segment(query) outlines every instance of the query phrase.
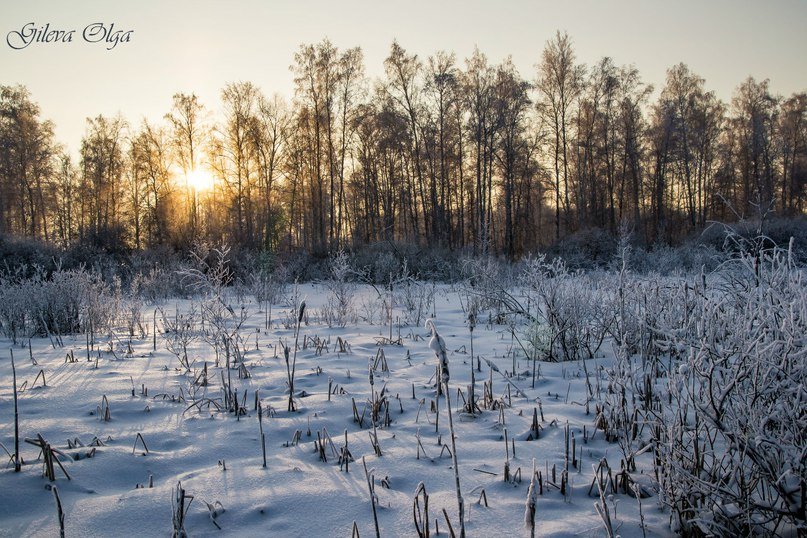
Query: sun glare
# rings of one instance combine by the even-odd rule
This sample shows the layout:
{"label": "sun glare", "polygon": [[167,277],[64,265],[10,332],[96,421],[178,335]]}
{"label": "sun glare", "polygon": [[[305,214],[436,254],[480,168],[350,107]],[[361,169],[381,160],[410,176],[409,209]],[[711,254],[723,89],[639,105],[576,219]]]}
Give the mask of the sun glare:
{"label": "sun glare", "polygon": [[187,176],[188,186],[198,191],[206,191],[212,189],[214,182],[213,176],[205,170],[201,169],[197,169],[190,172]]}

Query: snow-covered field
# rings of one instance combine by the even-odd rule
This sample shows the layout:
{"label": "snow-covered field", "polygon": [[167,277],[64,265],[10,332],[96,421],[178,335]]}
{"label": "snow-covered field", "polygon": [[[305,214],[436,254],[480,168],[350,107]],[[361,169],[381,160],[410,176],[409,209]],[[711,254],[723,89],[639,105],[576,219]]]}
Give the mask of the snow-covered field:
{"label": "snow-covered field", "polygon": [[[12,456],[0,470],[0,536],[59,535],[55,488],[63,509],[66,536],[166,536],[175,529],[177,484],[192,498],[183,523],[188,535],[351,536],[354,524],[361,536],[375,536],[374,511],[381,536],[418,536],[414,513],[423,509],[423,494],[414,505],[420,482],[426,487],[430,536],[460,532],[447,400],[437,395],[435,340],[423,322],[430,317],[445,343],[450,373],[448,386],[467,536],[531,535],[524,518],[531,480],[537,496],[534,533],[541,536],[603,536],[610,532],[624,536],[668,536],[678,527],[668,508],[662,509],[662,492],[651,439],[667,439],[650,423],[656,408],[665,425],[666,411],[686,406],[687,383],[677,385],[663,376],[637,381],[621,394],[614,382],[627,373],[617,365],[618,346],[603,332],[601,346],[587,328],[578,333],[594,352],[594,359],[533,363],[524,354],[540,348],[544,334],[480,306],[472,332],[468,314],[474,294],[466,285],[420,284],[418,304],[396,299],[390,328],[387,292],[367,285],[289,285],[268,310],[253,297],[232,293],[142,306],[141,326],[132,338],[123,324],[89,338],[86,334],[40,338],[3,341],[0,365],[0,439],[9,453],[14,454],[13,390],[10,349],[16,361],[20,438],[34,440],[40,435],[56,452],[55,481],[44,478],[41,449],[21,440],[22,470],[15,474]],[[704,483],[723,452],[721,436],[713,435],[707,457],[701,462]],[[683,348],[668,372],[685,377],[697,356]],[[288,382],[296,354],[293,411],[289,411]],[[478,412],[467,411],[473,369]],[[526,306],[537,299],[514,289],[510,296]],[[672,441],[669,458],[678,457],[686,444]],[[790,346],[803,367],[803,341]],[[627,474],[620,471],[627,453],[636,461]],[[345,445],[352,456],[344,466],[340,460]],[[306,303],[296,337],[300,300]],[[606,488],[600,497],[594,469]],[[640,397],[652,401],[643,412],[638,404]],[[350,299],[340,317],[339,297]],[[261,425],[265,441],[265,468],[263,464]],[[620,422],[618,412],[635,412]],[[684,286],[681,293],[704,293]],[[803,439],[791,439],[795,451]],[[608,422],[610,442],[602,428]]]}
{"label": "snow-covered field", "polygon": [[[19,385],[28,382],[19,399],[21,437],[34,438],[38,434],[73,459],[61,457],[70,481],[56,467],[56,485],[64,510],[67,536],[164,536],[172,531],[172,500],[178,481],[193,499],[184,525],[190,535],[218,535],[206,504],[220,502],[225,511],[215,519],[224,532],[243,535],[350,536],[354,520],[362,536],[374,534],[372,506],[361,458],[375,480],[379,528],[384,536],[416,535],[412,513],[415,490],[422,481],[428,494],[431,532],[448,533],[443,508],[458,533],[457,506],[450,452],[439,443],[450,444],[444,397],[439,404],[439,421],[431,406],[436,397],[434,352],[429,349],[430,332],[420,326],[400,328],[401,345],[378,345],[388,336],[388,327],[360,322],[342,329],[314,321],[328,294],[320,285],[302,285],[298,291],[306,300],[309,322],[301,325],[297,358],[297,412],[287,412],[286,367],[279,341],[293,345],[294,329],[272,320],[272,330],[265,330],[266,315],[253,303],[244,305],[250,316],[241,328],[247,345],[244,361],[251,378],[241,379],[232,371],[239,398],[246,396],[246,414],[241,417],[206,406],[190,409],[189,395],[222,400],[221,378],[212,347],[200,339],[192,343],[189,353],[195,373],[208,361],[210,385],[193,388],[193,374],[185,374],[159,335],[155,352],[152,337],[131,339],[124,337],[98,337],[88,362],[84,335],[64,338],[64,347],[52,349],[47,338],[32,340],[34,366],[25,347],[14,348]],[[440,285],[435,291],[435,323],[447,346],[458,461],[469,536],[523,535],[525,504],[533,463],[550,482],[553,466],[558,484],[564,464],[564,428],[567,421],[582,451],[582,461],[569,470],[569,493],[565,496],[547,482],[537,504],[537,534],[599,536],[604,529],[594,507],[596,487],[589,496],[593,465],[605,456],[618,465],[618,451],[594,431],[594,415],[585,411],[585,377],[580,363],[543,363],[533,390],[530,363],[519,357],[510,390],[503,374],[512,370],[514,346],[508,326],[479,324],[474,333],[474,353],[500,368],[497,374],[482,359],[477,392],[493,373],[493,395],[507,404],[474,416],[459,411],[456,386],[467,392],[471,371],[470,334],[457,292]],[[25,443],[21,450],[26,464],[19,476],[7,465],[0,476],[0,533],[11,536],[59,534],[56,506],[35,447]],[[3,442],[12,451],[13,438],[10,342],[3,341],[2,390]],[[627,495],[615,495],[616,523],[622,536],[641,536],[637,500]],[[377,427],[380,458],[371,446],[370,389],[388,398],[390,425]],[[346,442],[354,460],[345,472],[328,441],[323,462],[314,446],[319,436],[329,435],[337,452]],[[643,505],[649,535],[664,534],[665,517],[650,498]],[[263,469],[258,414],[254,408],[256,390],[263,405],[267,467]],[[533,413],[540,403],[543,410],[540,438],[528,442]],[[389,371],[378,365],[371,388],[367,369],[383,351]],[[163,305],[168,317],[190,309],[188,300]],[[589,360],[591,372],[610,365],[610,358]],[[369,288],[357,290],[356,305],[376,294]],[[111,413],[108,422],[97,412],[105,395]],[[511,476],[520,477],[505,483],[503,476],[508,450]],[[363,418],[363,427],[354,421],[353,401]],[[32,382],[43,369],[47,386]],[[347,342],[350,350],[339,352],[337,338]],[[149,452],[138,442],[133,451],[137,435],[141,433]],[[77,362],[64,362],[71,350]],[[284,315],[281,307],[274,307],[274,316]],[[327,342],[320,349],[310,339]],[[83,446],[67,448],[77,438]],[[487,503],[477,502],[484,489]],[[418,435],[424,451],[418,457]]]}

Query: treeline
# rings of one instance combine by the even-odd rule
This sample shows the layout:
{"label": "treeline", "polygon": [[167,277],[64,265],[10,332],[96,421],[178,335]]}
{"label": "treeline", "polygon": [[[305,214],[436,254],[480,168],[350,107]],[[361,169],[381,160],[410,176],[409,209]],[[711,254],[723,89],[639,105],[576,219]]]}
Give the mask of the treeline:
{"label": "treeline", "polygon": [[[634,66],[618,66],[608,56],[590,67],[577,62],[570,37],[559,32],[544,46],[533,73],[520,74],[509,58],[494,66],[478,49],[465,61],[446,51],[421,60],[394,41],[384,62],[384,76],[370,80],[365,74],[361,48],[341,50],[328,41],[301,45],[291,64],[296,89],[292,100],[266,95],[250,82],[227,83],[215,108],[191,94],[176,94],[163,120],[129,124],[122,116],[88,118],[77,161],[54,139],[53,130],[24,86],[0,86],[0,234],[31,237],[65,246],[82,243],[110,249],[185,248],[198,239],[258,250],[323,253],[384,241],[515,257],[590,228],[613,233],[625,226],[645,244],[670,244],[704,228],[708,222],[803,214],[807,192],[807,92],[784,98],[771,93],[768,82],[748,78],[738,86],[729,104],[722,101],[684,63],[671,67],[657,100]],[[194,179],[205,173],[215,179],[210,190],[199,188]]]}

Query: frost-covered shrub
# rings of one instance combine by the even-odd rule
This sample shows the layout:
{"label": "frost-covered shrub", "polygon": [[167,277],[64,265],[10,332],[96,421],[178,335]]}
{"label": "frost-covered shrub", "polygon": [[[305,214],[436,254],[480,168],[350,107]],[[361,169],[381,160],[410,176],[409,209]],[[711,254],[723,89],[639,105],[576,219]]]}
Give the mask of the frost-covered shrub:
{"label": "frost-covered shrub", "polygon": [[191,292],[183,283],[181,279],[177,276],[181,266],[175,269],[167,269],[160,267],[154,267],[143,273],[139,273],[135,276],[139,281],[137,286],[139,296],[144,300],[152,304],[161,302],[173,298],[187,298]]}
{"label": "frost-covered shrub", "polygon": [[135,253],[130,257],[128,271],[124,280],[132,290],[136,289],[138,297],[147,303],[154,304],[174,298],[187,298],[191,292],[181,278],[182,271],[189,267],[187,259],[169,249],[161,248]]}
{"label": "frost-covered shrub", "polygon": [[548,254],[552,257],[559,257],[563,259],[567,267],[574,269],[587,269],[607,267],[617,252],[617,239],[610,233],[600,228],[591,228],[579,231],[564,238],[549,249]]}
{"label": "frost-covered shrub", "polygon": [[533,318],[544,320],[549,332],[550,340],[548,360],[574,360],[593,357],[610,333],[615,316],[613,298],[607,287],[602,285],[603,279],[596,275],[569,271],[564,261],[557,257],[549,263],[543,255],[525,260],[519,280],[527,297],[528,305],[535,305]]}
{"label": "frost-covered shrub", "polygon": [[372,296],[363,296],[360,299],[357,311],[357,316],[359,320],[370,325],[374,325],[379,322],[381,318],[382,302],[378,297]]}
{"label": "frost-covered shrub", "polygon": [[410,326],[420,326],[433,308],[435,291],[435,287],[433,283],[421,281],[411,277],[404,280],[398,288],[396,302],[400,305],[403,310],[404,318],[404,324]]}
{"label": "frost-covered shrub", "polygon": [[[120,282],[110,285],[101,279],[100,275],[83,270],[55,270],[49,277],[41,267],[34,269],[30,278],[15,276],[0,276],[0,327],[4,336],[11,338],[15,342],[20,338],[39,336],[71,334],[79,332],[108,330],[117,322],[121,304]],[[17,275],[27,274],[22,268]]]}
{"label": "frost-covered shrub", "polygon": [[[229,368],[242,361],[246,347],[245,336],[239,331],[249,315],[244,305],[237,309],[228,303],[226,289],[233,279],[230,269],[229,248],[225,245],[219,248],[211,248],[200,244],[192,253],[192,267],[182,272],[182,279],[189,288],[194,290],[198,301],[198,316],[195,304],[192,304],[190,313],[184,321],[185,333],[182,338],[190,343],[195,335],[195,324],[198,318],[204,330],[201,335],[214,349],[217,367],[223,352],[229,376]],[[182,341],[180,340],[181,355],[175,353],[186,371],[193,362],[187,359]],[[166,345],[174,346],[171,334],[165,333]],[[182,327],[182,318],[175,316],[174,325]]]}
{"label": "frost-covered shrub", "polygon": [[176,314],[172,317],[161,311],[162,316],[163,334],[166,349],[176,357],[184,371],[190,371],[192,365],[188,353],[188,348],[193,342],[199,338],[199,332],[196,327],[198,315],[195,305],[192,305],[188,312],[180,314]]}
{"label": "frost-covered shrub", "polygon": [[453,282],[462,279],[460,257],[460,253],[437,246],[421,246],[399,242],[385,241],[363,246],[352,252],[353,266],[363,272],[363,278],[374,284],[382,284],[388,281],[391,274],[396,275],[400,273],[402,266],[406,263],[410,273],[422,279],[446,282]]}
{"label": "frost-covered shrub", "polygon": [[288,281],[310,282],[327,278],[327,259],[315,257],[304,251],[297,251],[285,258],[284,263],[288,276]]}
{"label": "frost-covered shrub", "polygon": [[409,326],[420,326],[434,306],[435,286],[433,282],[424,282],[410,272],[408,261],[406,259],[395,273],[391,273],[385,283],[388,294],[383,299],[388,309],[394,306],[400,307],[403,313],[403,324]]}
{"label": "frost-covered shrub", "polygon": [[655,273],[666,276],[683,276],[693,273],[698,273],[702,270],[710,272],[716,269],[726,258],[724,253],[710,245],[694,243],[687,243],[675,247],[658,243],[648,250],[637,248],[631,254],[631,268],[638,273],[646,274]]}
{"label": "frost-covered shrub", "polygon": [[746,219],[730,224],[714,224],[706,228],[697,239],[698,244],[706,245],[717,251],[727,251],[735,255],[746,250],[744,246],[754,242],[764,242],[764,248],[771,248],[777,245],[788,245],[792,236],[794,240],[791,255],[795,263],[804,263],[807,259],[807,217],[802,215],[791,218],[766,218],[762,220]]}
{"label": "frost-covered shrub", "polygon": [[548,325],[536,319],[529,323],[526,327],[524,341],[526,345],[526,350],[527,357],[533,360],[543,360],[548,357],[551,349],[552,339],[552,333]]}
{"label": "frost-covered shrub", "polygon": [[136,274],[131,281],[128,294],[122,299],[121,306],[121,313],[126,325],[128,335],[133,338],[136,334],[143,338],[146,336],[146,330],[144,325],[143,312],[144,304],[141,291],[143,280],[139,274]]}
{"label": "frost-covered shrub", "polygon": [[263,270],[254,273],[249,276],[248,285],[249,291],[254,298],[257,304],[262,305],[262,308],[267,309],[269,305],[277,304],[284,295],[288,284],[285,270],[281,268],[271,272]]}
{"label": "frost-covered shrub", "polygon": [[791,251],[791,256],[794,262],[800,264],[807,263],[807,216],[802,214],[793,218],[785,218],[769,219],[762,228],[763,233],[774,243],[778,245],[787,245],[792,237],[793,240]]}
{"label": "frost-covered shrub", "polygon": [[[636,440],[638,424],[651,424],[650,437],[655,454],[662,503],[670,509],[673,529],[688,535],[776,535],[805,532],[807,525],[805,506],[807,487],[807,413],[804,405],[807,382],[807,363],[804,359],[807,329],[807,295],[804,270],[796,266],[792,250],[768,248],[742,251],[713,274],[693,276],[691,280],[651,286],[642,293],[650,301],[645,311],[655,313],[641,322],[652,330],[657,361],[641,346],[639,358],[621,353],[611,379],[613,399],[607,401],[603,419],[621,443],[634,442],[628,452],[646,441]],[[642,402],[638,417],[633,418],[632,401]],[[627,423],[637,429],[618,433],[628,415]]]}
{"label": "frost-covered shrub", "polygon": [[340,251],[329,260],[329,278],[323,282],[329,293],[321,313],[329,327],[334,326],[344,327],[353,313],[353,298],[355,286],[351,279],[355,273],[351,266],[349,257],[344,251]]}
{"label": "frost-covered shrub", "polygon": [[[39,288],[39,293],[34,294],[38,301],[37,307],[43,324],[42,329],[46,332],[61,334],[69,334],[81,332],[82,313],[85,321],[93,319],[89,312],[95,305],[94,299],[108,291],[97,275],[91,275],[81,271],[57,271],[52,274],[50,279],[32,279],[31,286]],[[101,325],[100,320],[94,319],[96,326]],[[113,307],[112,316],[116,314]]]}
{"label": "frost-covered shrub", "polygon": [[18,281],[12,277],[0,277],[0,327],[4,336],[11,339],[15,345],[19,337],[28,337],[28,306],[30,294],[28,289],[27,280]]}
{"label": "frost-covered shrub", "polygon": [[507,290],[513,284],[512,266],[493,257],[483,257],[481,258],[466,258],[461,261],[462,271],[464,278],[467,293],[479,297],[478,306],[481,311],[485,310],[490,311],[489,315],[492,322],[501,324],[506,322],[506,316],[513,313],[508,304],[509,294]]}
{"label": "frost-covered shrub", "polygon": [[0,234],[0,274],[8,277],[13,276],[20,278],[31,278],[38,267],[47,270],[51,270],[55,260],[60,260],[60,252],[53,245],[28,238],[13,237],[9,235]]}
{"label": "frost-covered shrub", "polygon": [[458,252],[449,251],[448,249],[437,247],[433,247],[425,250],[408,253],[406,257],[408,261],[410,271],[424,280],[450,282],[455,282],[463,278],[463,269],[462,258]]}
{"label": "frost-covered shrub", "polygon": [[661,504],[670,510],[672,529],[685,535],[782,535],[804,533],[807,528],[805,505],[807,489],[807,414],[804,410],[807,363],[804,359],[807,329],[807,295],[804,270],[797,265],[793,251],[770,247],[767,238],[751,239],[732,237],[738,252],[714,272],[692,273],[682,277],[645,276],[624,270],[605,279],[611,297],[616,297],[617,313],[613,331],[615,363],[607,369],[608,390],[597,409],[596,426],[604,431],[607,440],[618,443],[626,469],[633,470],[636,456],[652,448]]}
{"label": "frost-covered shrub", "polygon": [[362,271],[362,278],[368,282],[376,284],[382,283],[388,280],[391,274],[396,274],[400,272],[401,264],[397,253],[388,248],[383,248],[382,245],[371,245],[354,253],[354,266]]}

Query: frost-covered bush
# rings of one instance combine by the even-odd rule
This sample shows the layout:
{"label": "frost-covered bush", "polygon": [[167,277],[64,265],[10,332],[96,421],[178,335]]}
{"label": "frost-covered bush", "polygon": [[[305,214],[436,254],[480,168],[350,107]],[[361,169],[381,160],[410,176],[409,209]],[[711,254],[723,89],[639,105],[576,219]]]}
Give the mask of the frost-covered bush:
{"label": "frost-covered bush", "polygon": [[457,252],[434,246],[421,247],[417,245],[388,241],[384,241],[367,245],[352,252],[353,266],[362,271],[364,279],[374,284],[382,284],[388,281],[391,274],[396,275],[400,273],[402,266],[406,263],[410,272],[422,279],[446,282],[452,282],[462,279],[461,262],[458,263],[459,256]]}
{"label": "frost-covered bush", "polygon": [[129,292],[121,301],[121,313],[126,325],[128,336],[134,337],[136,334],[142,338],[146,337],[146,330],[143,317],[144,302],[142,296],[142,288],[143,280],[139,274],[136,274],[131,281]]}
{"label": "frost-covered bush", "polygon": [[670,509],[672,528],[686,535],[777,535],[807,532],[805,505],[807,486],[807,416],[805,404],[807,380],[807,295],[804,270],[795,263],[792,249],[760,248],[766,242],[739,240],[744,248],[714,273],[692,276],[688,279],[635,279],[628,286],[629,316],[637,318],[633,345],[616,343],[616,364],[609,371],[608,393],[596,423],[610,440],[618,442],[629,467],[641,447],[653,447],[662,505]]}
{"label": "frost-covered bush", "polygon": [[353,314],[353,299],[355,287],[352,277],[355,273],[351,266],[349,256],[343,251],[339,251],[329,260],[329,278],[323,282],[329,293],[322,311],[322,315],[329,327],[335,326],[344,327]]}
{"label": "frost-covered bush", "polygon": [[28,316],[30,297],[28,281],[5,276],[0,278],[0,326],[3,336],[11,339],[15,345],[19,337],[29,337],[30,314]]}
{"label": "frost-covered bush", "polygon": [[4,335],[16,343],[17,339],[37,336],[60,335],[92,331],[98,332],[112,328],[119,318],[121,297],[119,280],[111,285],[103,281],[100,275],[83,270],[56,270],[49,275],[40,267],[33,269],[31,278],[21,277],[28,272],[22,269],[15,275],[0,277],[0,329]]}
{"label": "frost-covered bush", "polygon": [[255,299],[256,303],[266,310],[271,304],[277,304],[284,295],[288,284],[285,270],[280,269],[270,272],[265,270],[261,270],[250,275],[248,281],[247,285],[251,294]]}
{"label": "frost-covered bush", "polygon": [[603,278],[595,274],[585,274],[581,272],[570,272],[562,259],[556,258],[549,263],[543,255],[525,260],[519,280],[527,297],[528,310],[534,305],[533,318],[544,320],[549,332],[549,360],[574,360],[593,357],[611,332],[615,314],[613,295],[603,283]]}
{"label": "frost-covered bush", "polygon": [[362,273],[362,278],[368,282],[376,284],[382,283],[388,280],[391,274],[397,274],[400,270],[401,264],[397,253],[388,248],[384,248],[380,245],[371,245],[355,253],[354,258],[355,267],[360,268]]}
{"label": "frost-covered bush", "polygon": [[153,304],[176,298],[187,298],[193,290],[189,290],[181,277],[183,270],[190,268],[187,259],[174,251],[164,247],[133,253],[129,260],[128,271],[124,282],[128,282],[129,286],[137,289],[137,293],[143,301]]}
{"label": "frost-covered bush", "polygon": [[145,301],[151,304],[159,303],[174,298],[185,298],[189,296],[190,291],[177,276],[181,266],[174,269],[168,269],[159,266],[151,268],[144,272],[138,273],[132,278],[138,280],[137,285],[138,295]]}
{"label": "frost-covered bush", "polygon": [[[403,314],[402,324],[408,326],[419,326],[433,308],[434,302],[435,287],[433,282],[424,282],[411,272],[408,260],[404,259],[402,263],[390,269],[386,277],[380,282],[383,286],[383,292],[374,285],[385,317],[390,324],[392,321],[393,309],[399,307]],[[362,305],[362,309],[366,311],[368,307],[373,308],[365,301]],[[361,277],[366,281],[371,281],[366,272]]]}
{"label": "frost-covered bush", "polygon": [[796,263],[804,264],[807,260],[807,216],[801,215],[791,218],[771,218],[767,217],[762,220],[746,219],[730,224],[714,224],[706,228],[697,239],[697,243],[708,246],[715,250],[737,254],[745,250],[744,245],[764,240],[765,248],[771,248],[777,245],[787,245],[792,237],[794,241],[791,250],[791,256]]}
{"label": "frost-covered bush", "polygon": [[552,334],[549,326],[536,319],[529,323],[525,329],[524,340],[526,347],[526,353],[527,357],[533,360],[543,360],[548,357],[551,349],[552,338]]}
{"label": "frost-covered bush", "polygon": [[57,259],[63,268],[72,268],[62,262],[59,249],[50,244],[32,239],[0,234],[0,275],[9,276],[14,276],[18,278],[30,278],[39,267],[47,271],[52,269]]}
{"label": "frost-covered bush", "polygon": [[[91,275],[82,271],[57,271],[52,274],[50,279],[31,279],[30,283],[31,287],[38,287],[39,293],[34,294],[38,302],[37,308],[41,315],[45,332],[61,334],[70,334],[82,331],[81,321],[83,316],[85,323],[94,321],[97,326],[104,324],[94,313],[98,297],[111,295],[109,288],[102,283],[97,275]],[[111,301],[112,310],[110,314],[114,317],[115,313],[115,302]]]}
{"label": "frost-covered bush", "polygon": [[[420,326],[432,309],[434,304],[435,287],[433,283],[420,281],[410,276],[402,281],[397,288],[396,299],[396,303],[402,308],[404,316],[404,324],[410,326]],[[406,272],[406,268],[404,268],[404,275]]]}
{"label": "frost-covered bush", "polygon": [[184,371],[190,371],[192,364],[188,354],[188,349],[193,342],[199,338],[199,332],[196,327],[198,315],[195,306],[191,306],[188,312],[172,316],[168,315],[161,311],[162,316],[163,334],[166,349],[176,357]]}
{"label": "frost-covered bush", "polygon": [[551,247],[548,253],[551,257],[558,257],[563,259],[567,267],[574,269],[590,269],[607,267],[617,252],[617,238],[607,231],[600,228],[582,230],[566,237]]}
{"label": "frost-covered bush", "polygon": [[513,267],[491,256],[479,258],[466,258],[461,261],[462,271],[467,292],[479,298],[478,305],[480,311],[489,311],[490,320],[494,323],[502,324],[506,322],[506,317],[512,313],[509,303],[509,294],[508,290],[514,281],[512,274]]}
{"label": "frost-covered bush", "polygon": [[609,296],[616,299],[616,316],[612,332],[615,361],[607,370],[607,392],[597,407],[596,424],[610,441],[619,444],[626,469],[634,470],[636,456],[651,449],[653,453],[661,504],[669,510],[673,530],[686,535],[793,535],[807,532],[805,505],[807,495],[807,414],[805,406],[807,379],[807,295],[804,269],[797,265],[793,250],[771,247],[768,238],[749,239],[733,236],[736,254],[713,272],[693,273],[679,277],[640,275],[624,269],[605,278]]}
{"label": "frost-covered bush", "polygon": [[684,356],[669,373],[669,400],[673,407],[655,411],[654,442],[664,503],[671,509],[674,528],[686,534],[745,535],[781,535],[798,529],[799,534],[806,532],[807,454],[807,362],[805,358],[807,337],[807,294],[804,271],[795,265],[791,251],[775,248],[741,253],[709,279],[716,290],[702,290],[693,304],[686,307],[688,322],[677,332],[657,324],[661,345]]}
{"label": "frost-covered bush", "polygon": [[286,269],[288,276],[288,281],[310,282],[327,278],[327,259],[319,257],[315,257],[305,251],[296,251],[285,258],[283,264]]}
{"label": "frost-covered bush", "polygon": [[415,252],[411,252],[406,255],[409,265],[410,271],[425,280],[449,282],[455,282],[463,278],[463,268],[462,261],[457,252],[450,251],[444,248],[437,247],[433,247],[428,249]]}
{"label": "frost-covered bush", "polygon": [[[227,302],[226,288],[234,280],[230,267],[230,249],[225,245],[219,248],[211,248],[205,245],[199,245],[191,254],[192,267],[183,271],[181,275],[184,283],[195,291],[195,299],[198,303],[198,316],[196,304],[192,304],[188,317],[183,320],[176,316],[173,326],[169,324],[164,334],[166,345],[182,351],[181,355],[172,350],[178,358],[183,368],[188,370],[192,363],[187,357],[185,352],[188,344],[196,337],[195,325],[198,318],[203,328],[202,338],[214,348],[217,367],[223,353],[229,377],[229,369],[242,361],[246,348],[245,335],[241,333],[241,328],[249,315],[244,305],[237,309]],[[185,331],[177,345],[171,332],[173,327],[178,327]]]}
{"label": "frost-covered bush", "polygon": [[652,273],[668,276],[683,276],[703,270],[709,272],[715,270],[726,257],[724,253],[710,245],[689,243],[675,247],[664,245],[655,245],[649,250],[636,248],[631,257],[631,268],[637,272],[645,274]]}

